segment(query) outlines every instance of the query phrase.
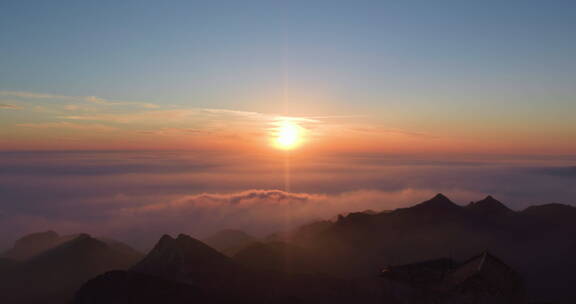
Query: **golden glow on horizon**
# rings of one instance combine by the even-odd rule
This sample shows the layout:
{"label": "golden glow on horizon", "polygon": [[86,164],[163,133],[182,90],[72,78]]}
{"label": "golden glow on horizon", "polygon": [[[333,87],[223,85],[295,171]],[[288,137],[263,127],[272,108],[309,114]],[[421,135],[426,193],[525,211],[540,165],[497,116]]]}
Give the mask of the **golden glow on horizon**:
{"label": "golden glow on horizon", "polygon": [[295,123],[288,120],[280,122],[278,127],[274,135],[274,146],[280,149],[287,150],[291,150],[295,148],[301,144],[302,140],[302,128]]}

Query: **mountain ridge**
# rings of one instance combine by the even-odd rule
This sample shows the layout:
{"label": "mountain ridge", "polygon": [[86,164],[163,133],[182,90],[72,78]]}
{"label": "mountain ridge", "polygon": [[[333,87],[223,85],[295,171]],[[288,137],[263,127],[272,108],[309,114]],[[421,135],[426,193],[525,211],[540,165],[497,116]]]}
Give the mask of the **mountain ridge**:
{"label": "mountain ridge", "polygon": [[516,212],[512,210],[499,201],[494,198],[490,195],[482,200],[476,202],[472,202],[464,207],[466,208],[485,215],[508,215]]}
{"label": "mountain ridge", "polygon": [[150,252],[139,262],[129,269],[135,272],[153,275],[167,279],[204,286],[209,286],[220,285],[234,278],[238,269],[236,263],[231,259],[223,254],[203,243],[185,234],[179,234],[175,239],[165,233]]}

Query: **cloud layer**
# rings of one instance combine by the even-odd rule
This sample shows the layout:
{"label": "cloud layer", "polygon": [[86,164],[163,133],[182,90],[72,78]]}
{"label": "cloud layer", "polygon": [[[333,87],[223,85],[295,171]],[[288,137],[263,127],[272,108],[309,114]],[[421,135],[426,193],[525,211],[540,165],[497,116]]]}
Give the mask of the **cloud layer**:
{"label": "cloud layer", "polygon": [[54,229],[64,233],[84,232],[110,236],[125,240],[141,248],[146,248],[162,234],[184,232],[201,238],[223,228],[243,229],[254,234],[264,235],[317,219],[330,219],[341,213],[360,211],[393,209],[414,204],[442,192],[461,204],[480,199],[489,193],[517,210],[532,204],[556,202],[563,203],[576,203],[576,181],[573,177],[574,159],[478,159],[452,159],[351,154],[311,157],[293,155],[290,173],[290,192],[284,191],[286,185],[285,164],[282,158],[257,155],[204,152],[4,152],[0,154],[0,229],[4,232],[0,237],[0,248],[4,248],[22,234],[41,230]]}

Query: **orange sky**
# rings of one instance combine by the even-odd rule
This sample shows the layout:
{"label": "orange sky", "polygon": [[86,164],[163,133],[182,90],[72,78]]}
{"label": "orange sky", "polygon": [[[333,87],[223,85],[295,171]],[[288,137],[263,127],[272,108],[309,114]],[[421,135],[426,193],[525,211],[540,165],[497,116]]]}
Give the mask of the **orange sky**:
{"label": "orange sky", "polygon": [[[0,91],[0,97],[12,100],[13,107],[0,108],[0,150],[201,150],[263,152],[278,149],[274,145],[279,126],[286,122],[300,130],[297,149],[302,153],[346,152],[408,154],[445,153],[542,154],[565,154],[576,153],[576,143],[571,122],[564,119],[555,120],[551,117],[527,122],[513,119],[489,120],[484,122],[474,119],[467,121],[456,116],[420,117],[418,112],[411,114],[392,109],[384,116],[370,113],[347,115],[346,111],[324,115],[318,114],[321,110],[317,108],[310,110],[315,114],[286,116],[274,113],[159,105],[145,102],[113,101],[95,97],[76,97],[20,92]],[[397,117],[392,116],[391,111],[398,111]]]}

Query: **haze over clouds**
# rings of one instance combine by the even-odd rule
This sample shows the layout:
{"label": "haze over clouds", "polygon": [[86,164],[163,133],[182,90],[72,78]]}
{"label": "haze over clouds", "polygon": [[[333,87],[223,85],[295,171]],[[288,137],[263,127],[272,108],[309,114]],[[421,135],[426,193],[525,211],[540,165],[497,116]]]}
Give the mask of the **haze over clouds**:
{"label": "haze over clouds", "polygon": [[242,229],[257,235],[265,235],[318,219],[332,219],[338,214],[369,209],[384,210],[411,205],[428,198],[438,192],[443,192],[462,205],[491,194],[518,210],[530,204],[555,202],[575,204],[576,182],[573,172],[576,160],[568,157],[563,159],[542,157],[535,159],[516,157],[476,157],[444,159],[386,155],[346,154],[317,157],[293,155],[290,179],[291,192],[285,192],[284,160],[281,156],[267,157],[257,154],[228,155],[224,153],[186,152],[5,152],[1,153],[0,188],[2,199],[0,203],[0,228],[5,232],[0,240],[1,248],[23,234],[40,230],[55,229],[63,233],[86,232],[123,239],[141,248],[147,248],[160,234],[183,232],[202,237],[224,228]]}

